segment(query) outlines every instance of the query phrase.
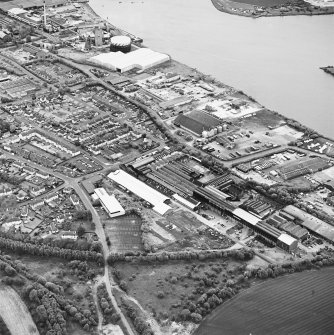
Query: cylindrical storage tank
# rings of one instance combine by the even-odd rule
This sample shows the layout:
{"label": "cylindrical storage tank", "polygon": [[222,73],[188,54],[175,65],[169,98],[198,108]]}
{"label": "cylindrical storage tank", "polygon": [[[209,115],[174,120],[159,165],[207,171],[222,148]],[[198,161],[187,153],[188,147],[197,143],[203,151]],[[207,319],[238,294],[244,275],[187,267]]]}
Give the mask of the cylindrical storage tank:
{"label": "cylindrical storage tank", "polygon": [[208,136],[208,132],[207,131],[203,131],[202,133],[202,137],[205,138],[209,137]]}
{"label": "cylindrical storage tank", "polygon": [[221,133],[222,131],[222,126],[218,126],[217,129],[218,133]]}
{"label": "cylindrical storage tank", "polygon": [[222,128],[225,132],[227,129],[227,124],[223,124],[223,128]]}
{"label": "cylindrical storage tank", "polygon": [[120,51],[124,53],[130,52],[131,50],[131,38],[127,36],[115,36],[110,39],[110,51],[115,52]]}
{"label": "cylindrical storage tank", "polygon": [[216,128],[213,129],[213,134],[216,135],[218,131],[218,129]]}

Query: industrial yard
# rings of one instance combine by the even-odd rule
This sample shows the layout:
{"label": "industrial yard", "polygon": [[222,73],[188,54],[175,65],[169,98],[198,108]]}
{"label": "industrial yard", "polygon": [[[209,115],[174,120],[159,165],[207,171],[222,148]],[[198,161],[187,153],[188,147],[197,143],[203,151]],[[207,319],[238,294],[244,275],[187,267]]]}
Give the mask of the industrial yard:
{"label": "industrial yard", "polygon": [[[210,323],[211,312],[234,296],[265,279],[285,275],[282,281],[290,279],[289,273],[333,265],[334,223],[333,142],[299,123],[268,109],[248,95],[174,60],[167,54],[144,47],[142,38],[114,26],[96,15],[86,1],[42,0],[1,2],[0,57],[0,247],[0,276],[2,285],[10,285],[25,303],[40,334],[106,334],[105,328],[116,329],[117,334],[181,334],[184,329],[195,329],[205,316]],[[287,5],[285,1],[271,2],[269,9],[261,9],[264,5],[260,0],[243,4],[244,15],[273,15]],[[12,326],[0,308],[0,320]],[[237,312],[231,314],[231,328]]]}

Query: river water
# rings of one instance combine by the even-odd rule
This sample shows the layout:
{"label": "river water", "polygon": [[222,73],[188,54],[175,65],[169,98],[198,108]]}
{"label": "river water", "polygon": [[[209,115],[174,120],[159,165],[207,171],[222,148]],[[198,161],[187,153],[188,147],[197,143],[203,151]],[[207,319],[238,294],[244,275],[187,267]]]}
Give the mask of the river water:
{"label": "river water", "polygon": [[334,138],[334,78],[320,70],[320,66],[334,65],[334,16],[302,16],[267,18],[256,19],[234,16],[217,11],[209,0],[121,0],[90,0],[90,5],[102,18],[108,18],[111,23],[144,39],[144,44],[157,51],[168,53],[175,59],[208,74],[212,75],[225,83],[243,91],[267,107],[313,128],[325,135]]}

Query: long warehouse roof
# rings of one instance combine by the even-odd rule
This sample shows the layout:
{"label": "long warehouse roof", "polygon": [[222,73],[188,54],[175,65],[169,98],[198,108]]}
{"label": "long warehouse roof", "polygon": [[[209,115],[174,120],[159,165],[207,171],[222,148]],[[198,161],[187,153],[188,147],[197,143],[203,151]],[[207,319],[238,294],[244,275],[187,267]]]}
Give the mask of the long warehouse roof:
{"label": "long warehouse roof", "polygon": [[252,225],[255,225],[261,221],[259,218],[244,210],[240,208],[236,208],[232,213],[236,216],[246,221]]}
{"label": "long warehouse roof", "polygon": [[164,202],[171,199],[157,191],[131,175],[126,172],[122,170],[118,170],[111,173],[107,177],[119,184],[146,201],[153,205],[153,209],[162,215],[166,213],[171,207]]}

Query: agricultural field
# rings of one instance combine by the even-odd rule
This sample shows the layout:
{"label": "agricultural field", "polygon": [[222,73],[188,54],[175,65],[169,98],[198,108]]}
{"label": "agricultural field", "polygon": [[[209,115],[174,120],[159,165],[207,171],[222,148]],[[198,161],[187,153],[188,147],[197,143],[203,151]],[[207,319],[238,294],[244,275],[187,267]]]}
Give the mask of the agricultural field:
{"label": "agricultural field", "polygon": [[267,281],[259,285],[255,285],[243,292],[233,299],[222,305],[206,318],[194,335],[221,335],[221,330],[224,329],[224,335],[247,334],[267,335],[295,334],[331,334],[334,324],[334,302],[331,295],[334,290],[334,283],[332,279],[334,272],[333,268],[311,271],[291,275]]}
{"label": "agricultural field", "polygon": [[128,215],[120,217],[104,220],[105,230],[106,234],[110,241],[110,250],[113,252],[141,251],[143,251],[143,246],[141,236],[141,218],[135,215]]}
{"label": "agricultural field", "polygon": [[39,335],[37,328],[29,312],[27,307],[20,297],[13,288],[0,284],[0,316],[3,320],[7,326],[9,330],[11,335]]}

